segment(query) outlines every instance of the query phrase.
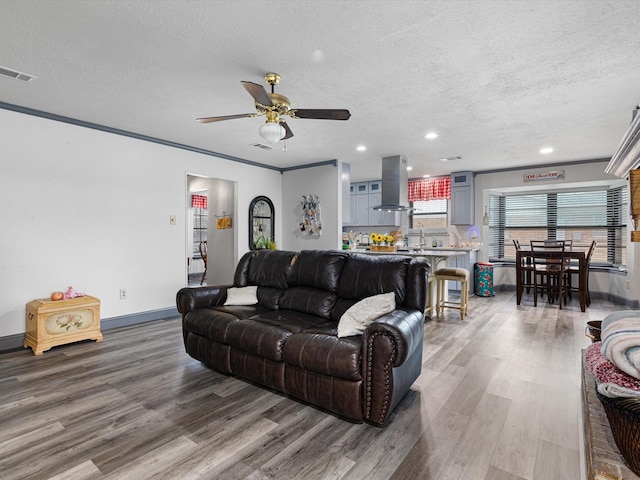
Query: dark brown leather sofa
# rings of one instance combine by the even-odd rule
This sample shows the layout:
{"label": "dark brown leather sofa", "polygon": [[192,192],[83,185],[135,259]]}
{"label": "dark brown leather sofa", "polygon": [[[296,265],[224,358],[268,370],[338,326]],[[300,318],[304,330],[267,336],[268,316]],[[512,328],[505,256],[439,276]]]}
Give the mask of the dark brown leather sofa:
{"label": "dark brown leather sofa", "polygon": [[[424,325],[423,314],[426,301],[429,265],[425,259],[394,255],[374,256],[338,251],[305,251],[297,252],[268,250],[248,253],[239,260],[232,285],[183,288],[177,294],[177,307],[182,315],[184,342],[188,354],[213,369],[246,379],[325,409],[350,420],[382,426],[389,420],[390,414],[421,372]],[[395,291],[396,310],[377,319],[360,335],[338,338],[337,329],[340,318],[346,310],[363,298]],[[246,306],[224,306],[228,288],[257,285],[258,304]]]}

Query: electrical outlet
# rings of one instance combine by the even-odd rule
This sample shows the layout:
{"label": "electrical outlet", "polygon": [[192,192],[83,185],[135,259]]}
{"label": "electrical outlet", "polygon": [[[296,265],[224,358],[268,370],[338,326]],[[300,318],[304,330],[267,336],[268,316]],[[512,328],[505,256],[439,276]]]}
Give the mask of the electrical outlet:
{"label": "electrical outlet", "polygon": [[119,296],[120,299],[123,300],[127,299],[127,290],[125,289],[120,289]]}
{"label": "electrical outlet", "polygon": [[175,215],[171,215],[170,218],[170,225],[176,225],[176,217]]}

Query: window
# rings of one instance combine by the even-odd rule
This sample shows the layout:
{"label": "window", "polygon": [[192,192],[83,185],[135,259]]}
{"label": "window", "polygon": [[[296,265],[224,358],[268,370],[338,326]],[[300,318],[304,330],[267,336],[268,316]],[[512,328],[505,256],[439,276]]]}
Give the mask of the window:
{"label": "window", "polygon": [[200,252],[199,247],[200,243],[207,240],[208,216],[208,199],[206,195],[192,194],[191,203],[193,214],[193,258],[200,258]]}
{"label": "window", "polygon": [[514,239],[518,239],[522,245],[528,245],[531,239],[560,239],[573,240],[574,244],[588,246],[592,240],[597,240],[597,246],[592,258],[592,263],[610,266],[626,265],[626,216],[628,200],[628,187],[618,187],[609,189],[603,188],[597,190],[565,191],[523,194],[489,195],[489,255],[491,260],[497,261],[515,258]]}
{"label": "window", "polygon": [[417,228],[424,229],[431,231],[443,229],[447,230],[447,208],[448,202],[445,198],[440,200],[416,201],[412,202],[413,212],[411,218],[411,228]]}
{"label": "window", "polygon": [[194,258],[199,258],[200,256],[199,246],[201,241],[207,241],[208,215],[208,210],[205,208],[193,208],[193,254]]}

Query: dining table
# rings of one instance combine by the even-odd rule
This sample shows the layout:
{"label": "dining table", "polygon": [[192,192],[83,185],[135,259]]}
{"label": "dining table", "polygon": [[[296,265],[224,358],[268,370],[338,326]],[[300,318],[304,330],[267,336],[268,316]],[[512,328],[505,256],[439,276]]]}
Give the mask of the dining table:
{"label": "dining table", "polygon": [[[563,252],[551,251],[544,252],[536,251],[535,258],[546,258],[550,260],[558,260],[562,258],[574,260],[578,261],[578,275],[579,279],[578,290],[578,294],[581,312],[586,312],[587,296],[587,283],[588,273],[587,256],[588,246],[573,245]],[[516,250],[516,293],[517,305],[520,305],[524,288],[522,280],[524,275],[531,275],[533,272],[528,268],[523,267],[526,265],[531,265],[533,256],[531,248],[523,245],[521,248]],[[525,282],[531,284],[530,278]]]}

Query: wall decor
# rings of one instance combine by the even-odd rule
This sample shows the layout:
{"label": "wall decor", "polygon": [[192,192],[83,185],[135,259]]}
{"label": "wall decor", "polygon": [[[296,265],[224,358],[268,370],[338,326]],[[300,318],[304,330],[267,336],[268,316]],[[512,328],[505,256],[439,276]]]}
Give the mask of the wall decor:
{"label": "wall decor", "polygon": [[229,214],[223,211],[223,215],[216,215],[216,228],[219,229],[227,229],[232,228],[232,214]]}
{"label": "wall decor", "polygon": [[524,182],[530,182],[546,180],[565,180],[565,170],[554,170],[556,171],[551,171],[544,173],[531,173],[523,175]]}
{"label": "wall decor", "polygon": [[302,195],[303,200],[301,204],[302,209],[301,218],[299,225],[300,230],[303,236],[315,236],[317,237],[321,235],[322,228],[320,203],[317,195],[310,194],[310,195]]}
{"label": "wall decor", "polygon": [[254,250],[273,248],[275,245],[274,229],[275,215],[273,203],[267,196],[258,196],[251,201],[249,209],[249,249]]}

